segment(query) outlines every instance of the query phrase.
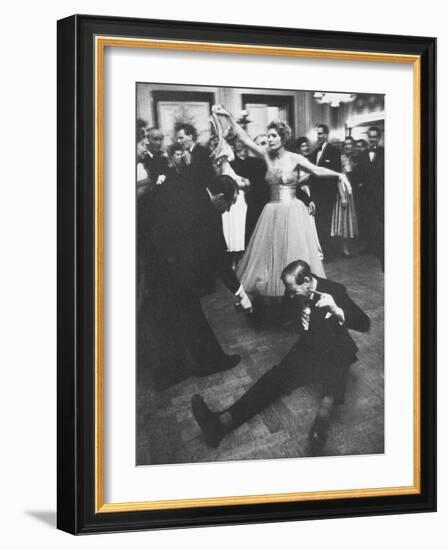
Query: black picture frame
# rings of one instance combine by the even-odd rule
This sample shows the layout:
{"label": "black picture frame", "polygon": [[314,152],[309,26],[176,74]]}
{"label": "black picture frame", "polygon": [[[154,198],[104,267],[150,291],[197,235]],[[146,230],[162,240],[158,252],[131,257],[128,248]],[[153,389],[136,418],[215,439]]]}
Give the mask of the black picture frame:
{"label": "black picture frame", "polygon": [[[283,521],[436,511],[436,147],[436,42],[435,38],[261,27],[79,15],[58,21],[58,388],[58,418],[57,527],[72,534]],[[419,491],[413,494],[308,500],[254,504],[243,504],[150,510],[98,511],[95,460],[95,248],[95,64],[94,49],[95,37],[100,35],[135,38],[297,48],[352,52],[366,52],[416,56],[420,62],[420,267],[420,381],[420,416],[421,436],[419,441],[420,473]]]}

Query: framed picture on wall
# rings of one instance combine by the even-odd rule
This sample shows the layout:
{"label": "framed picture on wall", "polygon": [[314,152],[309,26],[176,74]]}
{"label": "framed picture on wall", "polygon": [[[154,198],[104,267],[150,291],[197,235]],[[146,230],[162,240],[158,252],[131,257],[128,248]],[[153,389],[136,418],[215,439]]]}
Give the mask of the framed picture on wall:
{"label": "framed picture on wall", "polygon": [[128,530],[427,511],[435,510],[435,39],[84,16],[74,16],[58,22],[58,331],[58,527],[73,534]]}
{"label": "framed picture on wall", "polygon": [[[153,119],[155,127],[167,129],[165,136],[164,145],[169,143],[172,138],[168,130],[174,128],[177,123],[182,122],[188,122],[196,127],[200,141],[206,141],[208,137],[209,124],[208,119],[211,113],[211,109],[215,101],[214,94],[205,92],[178,91],[173,89],[164,91],[150,90],[145,90],[146,86],[142,83],[140,95],[141,101],[137,103],[143,109],[147,106],[147,102],[151,101],[154,111],[154,117]],[[145,94],[149,95],[145,99]]]}

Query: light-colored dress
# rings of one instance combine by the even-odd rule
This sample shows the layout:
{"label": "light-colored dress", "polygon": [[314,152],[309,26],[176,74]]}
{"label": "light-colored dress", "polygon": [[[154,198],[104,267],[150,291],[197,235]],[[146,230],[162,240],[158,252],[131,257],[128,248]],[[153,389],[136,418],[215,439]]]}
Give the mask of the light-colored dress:
{"label": "light-colored dress", "polygon": [[269,168],[266,176],[271,192],[271,200],[263,209],[245,253],[238,267],[237,274],[246,291],[253,294],[259,294],[263,296],[278,297],[284,295],[285,289],[280,277],[282,271],[290,262],[301,259],[309,263],[312,272],[319,277],[325,277],[322,261],[322,253],[314,221],[305,204],[296,198],[297,176],[297,171],[287,173]]}
{"label": "light-colored dress", "polygon": [[[332,237],[353,238],[359,235],[357,216],[353,194],[346,194],[345,199],[347,204],[343,205],[339,191],[338,193],[332,214],[331,233],[330,233]],[[351,158],[343,153],[341,156],[341,164],[343,173],[346,174],[349,180],[353,169],[353,164]]]}
{"label": "light-colored dress", "polygon": [[245,248],[245,229],[247,209],[247,205],[245,199],[245,195],[243,191],[239,190],[236,202],[231,207],[229,211],[222,214],[223,231],[227,246],[229,252],[242,252]]}
{"label": "light-colored dress", "polygon": [[228,252],[242,252],[245,248],[245,229],[247,209],[244,193],[241,189],[245,186],[244,178],[237,175],[230,164],[235,158],[233,150],[227,142],[225,138],[225,133],[222,125],[222,121],[216,114],[212,113],[210,120],[213,132],[217,139],[217,142],[211,154],[215,169],[216,175],[226,175],[231,177],[236,183],[239,189],[237,199],[228,212],[224,212],[222,216],[223,233],[226,241]]}

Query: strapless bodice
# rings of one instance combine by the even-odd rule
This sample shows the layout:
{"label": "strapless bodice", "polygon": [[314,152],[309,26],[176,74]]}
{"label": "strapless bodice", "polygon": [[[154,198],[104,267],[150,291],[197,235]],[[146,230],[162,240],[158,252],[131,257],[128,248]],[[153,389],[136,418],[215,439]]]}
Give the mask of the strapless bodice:
{"label": "strapless bodice", "polygon": [[289,172],[285,173],[281,171],[273,170],[269,170],[266,174],[266,180],[270,187],[270,198],[271,202],[289,202],[296,197],[297,176],[297,172]]}
{"label": "strapless bodice", "polygon": [[289,202],[294,199],[295,199],[296,195],[296,185],[275,184],[271,184],[270,189],[270,198],[271,202],[279,202],[284,203]]}

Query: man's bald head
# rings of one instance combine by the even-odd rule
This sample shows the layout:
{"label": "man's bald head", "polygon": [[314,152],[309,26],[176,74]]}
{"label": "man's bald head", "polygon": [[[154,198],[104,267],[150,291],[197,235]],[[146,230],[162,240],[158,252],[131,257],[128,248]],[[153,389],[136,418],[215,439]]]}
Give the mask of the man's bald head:
{"label": "man's bald head", "polygon": [[160,153],[163,149],[163,145],[164,137],[163,133],[160,129],[155,127],[151,127],[146,129],[146,134],[148,141],[148,148],[151,153]]}

